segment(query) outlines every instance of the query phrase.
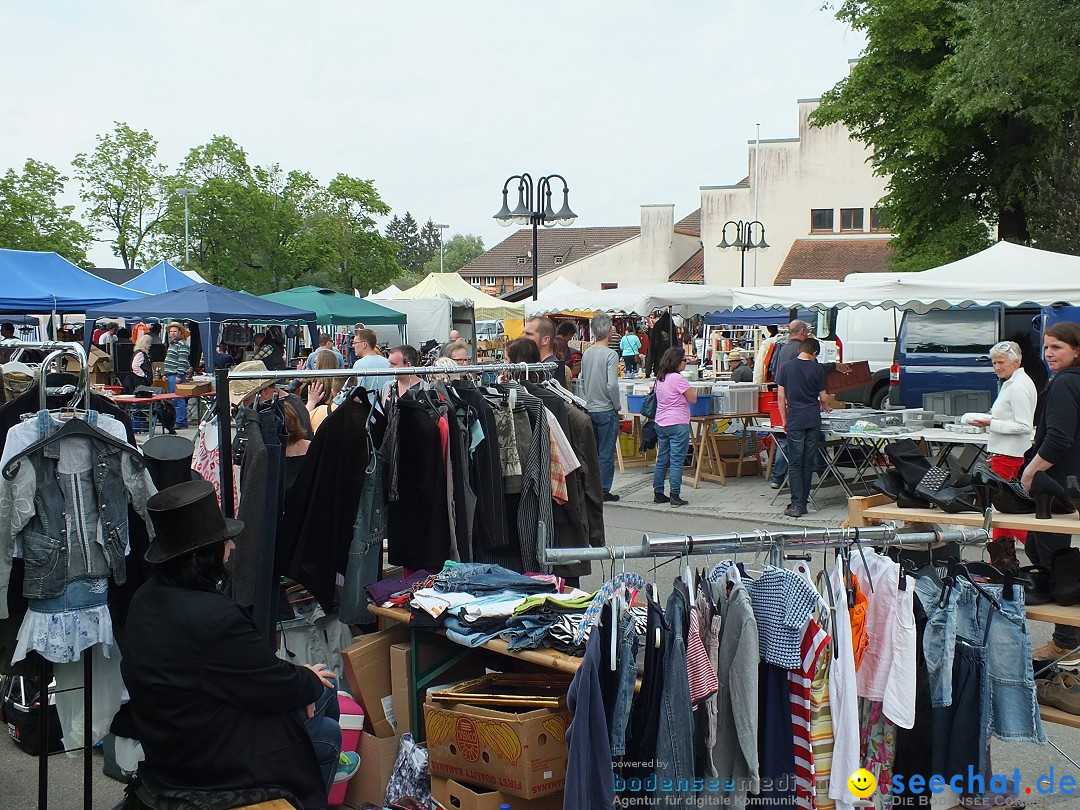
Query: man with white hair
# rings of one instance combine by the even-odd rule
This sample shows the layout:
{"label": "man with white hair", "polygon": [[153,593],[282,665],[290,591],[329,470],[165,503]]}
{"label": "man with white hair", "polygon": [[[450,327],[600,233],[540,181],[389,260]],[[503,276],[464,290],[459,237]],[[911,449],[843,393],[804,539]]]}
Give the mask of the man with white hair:
{"label": "man with white hair", "polygon": [[620,497],[610,492],[613,484],[615,445],[619,428],[620,395],[617,376],[618,354],[609,347],[609,338],[612,332],[612,322],[609,315],[600,312],[591,319],[590,326],[593,343],[583,354],[581,362],[581,378],[582,392],[593,427],[599,458],[604,501],[618,501]]}

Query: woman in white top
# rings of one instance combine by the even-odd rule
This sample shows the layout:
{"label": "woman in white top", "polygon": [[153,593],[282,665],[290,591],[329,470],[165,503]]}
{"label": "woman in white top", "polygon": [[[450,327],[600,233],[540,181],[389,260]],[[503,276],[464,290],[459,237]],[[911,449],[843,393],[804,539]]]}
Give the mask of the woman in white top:
{"label": "woman in white top", "polygon": [[[1008,480],[1015,480],[1024,464],[1024,455],[1032,445],[1034,434],[1034,418],[1037,396],[1035,386],[1021,366],[1021,348],[1014,341],[1002,341],[991,347],[989,353],[995,372],[1003,382],[989,415],[981,414],[964,414],[962,422],[988,428],[989,433],[987,447],[992,471]],[[1026,531],[995,529],[989,546],[991,563],[997,565],[999,561],[1007,567],[1019,567],[1015,555],[1015,539],[1026,540]]]}

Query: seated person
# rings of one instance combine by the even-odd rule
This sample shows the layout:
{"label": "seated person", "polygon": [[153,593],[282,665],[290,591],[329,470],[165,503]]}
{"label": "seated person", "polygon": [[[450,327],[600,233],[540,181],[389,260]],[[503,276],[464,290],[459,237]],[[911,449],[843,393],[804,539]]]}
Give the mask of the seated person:
{"label": "seated person", "polygon": [[153,795],[166,790],[227,791],[279,786],[294,795],[305,808],[325,808],[331,784],[351,778],[360,763],[356,753],[342,753],[338,703],[333,674],[324,664],[298,666],[278,658],[245,610],[219,592],[235,537],[243,528],[242,522],[222,517],[213,487],[202,479],[167,487],[146,502],[156,535],[145,556],[154,571],[133,597],[126,631],[122,675],[130,694],[129,719],[146,755],[139,768],[139,779]]}

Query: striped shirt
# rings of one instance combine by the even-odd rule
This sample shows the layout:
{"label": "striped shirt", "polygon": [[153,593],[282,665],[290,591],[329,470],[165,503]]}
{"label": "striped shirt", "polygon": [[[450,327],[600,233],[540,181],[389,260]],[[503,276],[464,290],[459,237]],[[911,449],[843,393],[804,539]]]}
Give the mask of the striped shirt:
{"label": "striped shirt", "polygon": [[691,704],[696,708],[698,703],[717,693],[718,687],[717,673],[710,660],[701,636],[699,612],[695,604],[689,608],[690,617],[686,651]]}
{"label": "striped shirt", "polygon": [[814,756],[811,738],[811,694],[812,680],[817,670],[817,663],[823,651],[832,639],[812,617],[808,623],[800,645],[801,662],[799,667],[788,672],[795,760],[796,806],[813,810],[816,789]]}
{"label": "striped shirt", "polygon": [[827,643],[819,658],[816,672],[811,685],[811,743],[813,751],[814,776],[816,789],[815,806],[818,810],[834,810],[836,802],[828,796],[831,774],[833,745],[834,741],[829,693],[829,672],[833,648]]}

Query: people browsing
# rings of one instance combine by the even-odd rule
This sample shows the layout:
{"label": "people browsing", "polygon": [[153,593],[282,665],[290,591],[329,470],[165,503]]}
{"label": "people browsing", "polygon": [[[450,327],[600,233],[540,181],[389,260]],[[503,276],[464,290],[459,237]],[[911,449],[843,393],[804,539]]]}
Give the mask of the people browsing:
{"label": "people browsing", "polygon": [[556,333],[555,325],[549,318],[542,316],[536,316],[526,321],[523,336],[533,341],[537,346],[541,362],[555,362],[557,366],[553,376],[556,381],[566,388],[570,389],[570,382],[565,363],[555,352],[554,340]]}
{"label": "people browsing", "polygon": [[149,349],[151,345],[151,340],[149,334],[144,334],[135,342],[130,371],[124,382],[124,393],[131,394],[137,387],[150,385],[152,376]]}
{"label": "people browsing", "polygon": [[742,352],[738,349],[732,349],[728,354],[729,366],[731,370],[731,381],[737,383],[753,383],[753,371],[745,364]]}
{"label": "people browsing", "polygon": [[[168,326],[168,334],[169,342],[164,363],[164,372],[168,386],[169,393],[176,393],[176,384],[186,382],[189,367],[190,345],[186,339],[188,333],[183,324],[178,321],[172,321]],[[175,428],[183,428],[187,426],[187,403],[186,399],[181,398],[174,401],[176,416]]]}
{"label": "people browsing", "polygon": [[[690,414],[689,405],[697,401],[696,392],[683,374],[686,364],[686,352],[681,346],[675,346],[666,350],[657,367],[655,424],[658,442],[658,450],[653,476],[654,502],[659,503],[669,502],[672,507],[684,506],[688,502],[681,498],[681,489],[683,468],[690,441]],[[669,493],[665,495],[665,477],[667,477]]]}
{"label": "people browsing", "polygon": [[338,362],[338,367],[343,367],[345,363],[344,357],[334,346],[333,336],[329,334],[324,333],[319,335],[319,345],[306,359],[304,363],[304,367],[309,370],[314,369],[317,357],[322,353],[330,353],[334,355]]}
{"label": "people browsing", "polygon": [[[381,369],[388,368],[390,364],[387,358],[381,355],[377,349],[377,339],[375,334],[371,329],[363,328],[355,332],[352,339],[352,348],[358,359],[353,363],[353,368],[359,371]],[[369,399],[374,402],[374,394],[379,391],[385,381],[384,377],[360,374],[357,378],[357,384],[369,392]]]}
{"label": "people browsing", "polygon": [[787,436],[787,450],[791,501],[784,513],[791,517],[799,517],[806,514],[809,495],[818,449],[818,440],[821,429],[821,412],[828,409],[824,367],[816,361],[821,347],[816,338],[807,337],[800,343],[798,356],[781,366],[778,376],[778,405],[782,422]]}
{"label": "people browsing", "polygon": [[[422,381],[419,376],[411,374],[400,374],[390,378],[383,387],[382,395],[384,401],[388,400],[396,385],[396,393],[398,397],[412,396],[422,385]],[[391,349],[388,354],[388,365],[392,368],[415,368],[420,365],[419,354],[415,347],[408,345],[401,345]]]}
{"label": "people browsing", "polygon": [[615,445],[619,428],[620,394],[617,375],[618,355],[609,345],[612,328],[611,317],[605,313],[599,313],[590,320],[590,327],[593,342],[583,355],[581,362],[581,392],[592,422],[599,458],[604,501],[617,501],[619,496],[611,493],[614,476]]}
{"label": "people browsing", "polygon": [[262,361],[268,370],[274,371],[285,370],[284,349],[284,341],[281,335],[279,327],[274,326],[268,329],[258,338],[256,351],[252,359]]}
{"label": "people browsing", "polygon": [[639,356],[641,353],[641,340],[632,328],[628,328],[625,335],[620,338],[620,350],[626,374],[630,375],[637,373],[639,364]]}
{"label": "people browsing", "polygon": [[97,341],[98,345],[105,347],[113,343],[118,342],[119,338],[118,339],[119,324],[115,323],[111,323],[99,337]]}

